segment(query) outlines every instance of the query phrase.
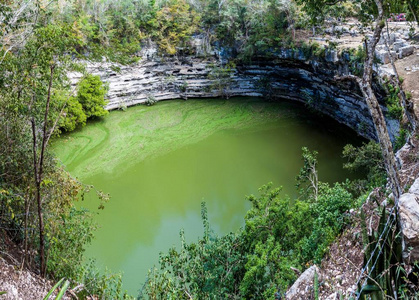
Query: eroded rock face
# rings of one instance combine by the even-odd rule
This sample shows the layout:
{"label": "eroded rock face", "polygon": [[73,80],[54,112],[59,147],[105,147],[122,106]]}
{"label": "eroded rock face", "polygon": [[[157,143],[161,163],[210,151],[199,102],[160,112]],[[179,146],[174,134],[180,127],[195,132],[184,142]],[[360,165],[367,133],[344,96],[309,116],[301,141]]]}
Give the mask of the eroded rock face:
{"label": "eroded rock face", "polygon": [[419,177],[414,183],[409,190],[409,192],[402,195],[399,200],[399,214],[403,237],[403,257],[407,263],[413,263],[419,261]]}
{"label": "eroded rock face", "polygon": [[[333,76],[348,73],[349,69],[348,62],[349,58],[344,55],[338,58],[337,53],[326,53],[325,57],[318,59],[308,58],[302,49],[284,49],[272,54],[271,58],[260,58],[247,65],[239,65],[233,70],[232,83],[225,92],[229,96],[265,96],[269,94],[273,97],[303,102],[308,106],[328,115],[340,122],[349,126],[366,138],[377,139],[368,108],[356,84],[348,81],[336,81]],[[116,109],[144,103],[151,97],[158,101],[170,99],[181,99],[219,96],[221,92],[214,89],[214,82],[208,77],[214,65],[219,67],[219,60],[214,55],[207,58],[188,57],[180,59],[164,59],[150,56],[148,61],[146,57],[136,65],[125,66],[108,63],[90,63],[87,67],[89,72],[100,75],[101,79],[109,85],[107,110]],[[388,125],[391,138],[397,135],[399,125],[397,121],[389,121]],[[80,78],[81,74],[71,74],[71,79],[75,82]]]}

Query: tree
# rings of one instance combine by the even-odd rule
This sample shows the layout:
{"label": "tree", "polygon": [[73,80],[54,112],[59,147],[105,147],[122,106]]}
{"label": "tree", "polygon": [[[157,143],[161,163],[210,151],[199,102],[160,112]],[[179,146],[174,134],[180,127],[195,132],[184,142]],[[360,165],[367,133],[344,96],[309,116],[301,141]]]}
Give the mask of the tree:
{"label": "tree", "polygon": [[171,0],[156,13],[156,18],[152,22],[155,31],[153,35],[157,40],[158,45],[163,52],[172,55],[177,53],[179,47],[184,47],[185,43],[196,30],[199,19],[195,12],[190,7],[188,3],[184,0]]}
{"label": "tree", "polygon": [[60,118],[59,127],[68,132],[74,130],[78,126],[85,126],[87,118],[82,105],[78,102],[76,97],[69,97],[66,107],[64,109],[63,113]]}
{"label": "tree", "polygon": [[[57,126],[61,107],[53,101],[54,90],[64,89],[67,85],[65,71],[71,62],[66,54],[71,52],[76,41],[68,32],[68,28],[60,24],[47,25],[42,22],[49,22],[40,16],[39,23],[20,49],[7,52],[1,65],[2,77],[3,81],[0,95],[4,119],[0,121],[9,122],[7,118],[14,115],[13,119],[22,131],[12,133],[23,135],[24,138],[18,138],[9,131],[6,146],[16,143],[31,154],[32,164],[28,173],[33,179],[33,183],[27,182],[25,177],[17,182],[5,181],[4,185],[10,190],[20,189],[25,186],[24,193],[24,200],[25,230],[29,221],[29,209],[32,205],[32,198],[37,208],[36,213],[37,217],[39,241],[38,246],[39,251],[40,271],[41,275],[45,276],[46,268],[45,233],[44,212],[45,194],[44,177],[50,165],[51,161],[47,151],[47,145]],[[28,232],[25,231],[25,249],[27,251]],[[28,156],[23,156],[19,158],[25,161],[24,165],[28,164]],[[11,169],[12,165],[8,164],[6,168],[13,173]],[[15,126],[5,125],[15,130]],[[12,158],[13,154],[5,156]]]}
{"label": "tree", "polygon": [[[38,211],[39,237],[40,272],[42,276],[46,276],[45,232],[43,211],[42,186],[44,175],[46,149],[49,141],[56,128],[59,117],[55,116],[55,121],[51,124],[51,100],[53,92],[53,85],[55,76],[64,76],[65,65],[65,59],[61,59],[59,64],[59,60],[68,49],[75,41],[65,33],[65,28],[55,25],[49,25],[42,28],[37,28],[33,40],[29,41],[26,46],[28,57],[36,64],[30,72],[32,79],[31,90],[25,91],[29,93],[30,97],[29,110],[29,116],[32,130],[33,158],[33,172],[35,184],[35,195]],[[39,116],[43,113],[43,118]]]}
{"label": "tree", "polygon": [[402,193],[401,183],[398,172],[398,168],[395,159],[392,144],[389,136],[385,119],[376,97],[372,88],[372,78],[373,68],[372,70],[376,46],[381,37],[381,34],[384,27],[384,10],[381,0],[374,0],[378,13],[375,20],[375,28],[371,39],[365,42],[367,56],[364,65],[364,70],[362,78],[357,77],[350,75],[341,78],[345,78],[355,80],[358,84],[369,108],[383,155],[386,167],[386,170],[389,177],[393,193],[397,201]]}
{"label": "tree", "polygon": [[300,172],[296,178],[297,184],[296,186],[298,190],[303,184],[303,186],[300,190],[301,194],[308,198],[312,198],[317,201],[319,185],[318,175],[317,168],[317,160],[318,152],[316,151],[311,152],[307,147],[303,147],[302,150],[303,151],[302,158],[304,163],[302,168],[301,168]]}
{"label": "tree", "polygon": [[79,82],[78,86],[76,99],[82,106],[85,114],[87,118],[94,117],[101,117],[107,115],[108,111],[103,108],[106,104],[105,96],[107,91],[99,76],[97,75],[88,74]]}
{"label": "tree", "polygon": [[39,1],[25,0],[20,1],[2,1],[0,4],[0,50],[1,57],[0,58],[0,63],[2,63],[8,53],[15,50],[22,48],[33,33],[33,29],[40,12],[40,5]]}

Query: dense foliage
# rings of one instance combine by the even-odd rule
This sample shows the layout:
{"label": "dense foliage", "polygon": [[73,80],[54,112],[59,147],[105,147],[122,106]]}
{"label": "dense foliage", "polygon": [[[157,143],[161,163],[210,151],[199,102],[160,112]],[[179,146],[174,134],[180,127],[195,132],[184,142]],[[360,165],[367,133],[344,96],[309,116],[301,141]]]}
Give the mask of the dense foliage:
{"label": "dense foliage", "polygon": [[[104,109],[106,103],[105,97],[107,90],[99,76],[95,76],[87,73],[80,81],[77,86],[77,96],[68,96],[66,100],[61,100],[66,104],[63,109],[62,113],[59,120],[59,127],[66,131],[73,131],[76,127],[85,125],[88,118],[102,117],[107,115],[108,111]],[[60,98],[60,95],[56,96]]]}
{"label": "dense foliage", "polygon": [[87,117],[103,116],[106,112],[103,108],[105,90],[102,83],[98,78],[88,75],[80,83],[76,97],[72,97],[70,85],[66,73],[71,70],[83,71],[73,60],[82,41],[72,33],[70,24],[58,20],[53,21],[53,17],[41,3],[36,1],[9,1],[1,4],[2,22],[0,56],[0,157],[0,248],[4,247],[12,242],[18,246],[17,258],[22,266],[35,270],[43,276],[54,278],[66,277],[72,280],[81,282],[85,276],[86,270],[83,264],[84,249],[93,237],[95,227],[89,212],[75,207],[76,202],[82,200],[88,188],[73,178],[57,164],[48,147],[50,140],[60,131],[60,127],[70,131],[78,124],[84,124]]}
{"label": "dense foliage", "polygon": [[[347,222],[345,213],[356,204],[356,199],[343,185],[338,183],[332,186],[321,182],[316,182],[316,198],[314,189],[302,194],[299,199],[293,199],[281,194],[281,188],[272,188],[271,184],[261,187],[259,196],[250,196],[246,199],[251,202],[252,206],[245,216],[245,227],[237,232],[223,236],[219,236],[212,232],[207,218],[205,204],[203,204],[202,213],[204,232],[203,238],[194,243],[189,244],[185,243],[183,231],[181,233],[181,246],[179,250],[173,248],[160,257],[160,268],[155,268],[149,272],[149,277],[143,293],[152,299],[160,299],[164,297],[180,299],[198,298],[205,299],[277,299],[297,277],[291,267],[302,270],[313,263],[319,263],[328,247]],[[304,165],[299,176],[301,185],[315,173],[316,153],[304,149]]]}

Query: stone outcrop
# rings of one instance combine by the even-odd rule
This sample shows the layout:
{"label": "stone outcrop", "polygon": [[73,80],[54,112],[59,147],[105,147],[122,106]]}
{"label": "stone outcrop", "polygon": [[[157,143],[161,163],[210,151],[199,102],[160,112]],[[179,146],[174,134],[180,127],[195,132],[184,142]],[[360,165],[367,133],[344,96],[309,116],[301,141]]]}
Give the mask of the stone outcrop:
{"label": "stone outcrop", "polygon": [[[335,50],[326,50],[322,57],[311,57],[301,49],[283,49],[274,53],[270,53],[268,57],[261,57],[254,59],[252,63],[245,65],[237,65],[233,71],[232,80],[225,92],[230,96],[267,96],[301,102],[312,108],[330,116],[340,122],[352,128],[365,138],[376,139],[375,132],[368,108],[356,84],[352,82],[336,82],[334,76],[349,73],[349,55],[344,54],[339,57]],[[107,109],[119,109],[138,104],[146,103],[151,98],[158,101],[170,99],[213,97],[219,96],[220,92],[214,88],[214,82],[208,76],[215,66],[219,65],[220,57],[215,55],[205,58],[189,57],[178,59],[173,58],[167,59],[156,57],[150,49],[144,49],[148,52],[144,59],[135,65],[125,66],[108,63],[90,63],[86,66],[89,72],[100,75],[101,79],[109,85]],[[393,140],[399,129],[398,121],[388,120],[390,135]],[[81,74],[72,74],[71,78],[74,82],[78,80]]]}
{"label": "stone outcrop", "polygon": [[387,33],[383,33],[382,37],[379,42],[376,48],[375,54],[376,58],[382,62],[380,63],[386,64],[390,63],[390,58],[388,53],[386,43],[386,39],[390,49],[391,55],[394,60],[401,59],[405,57],[413,54],[416,48],[406,39],[409,39],[409,34],[403,31],[391,33],[388,38]]}
{"label": "stone outcrop", "polygon": [[399,211],[400,221],[403,237],[403,257],[407,263],[413,263],[419,261],[419,177],[410,188],[408,192],[402,195],[399,200]]}
{"label": "stone outcrop", "polygon": [[302,273],[300,276],[288,290],[286,294],[285,299],[310,299],[312,294],[313,294],[314,280],[315,273],[319,274],[319,269],[315,264]]}

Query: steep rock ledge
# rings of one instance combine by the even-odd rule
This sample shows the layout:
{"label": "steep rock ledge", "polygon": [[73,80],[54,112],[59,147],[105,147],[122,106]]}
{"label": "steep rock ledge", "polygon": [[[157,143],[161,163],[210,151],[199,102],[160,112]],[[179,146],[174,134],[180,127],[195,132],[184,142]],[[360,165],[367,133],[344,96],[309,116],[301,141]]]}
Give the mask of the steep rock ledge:
{"label": "steep rock ledge", "polygon": [[[246,65],[237,65],[233,71],[232,82],[228,90],[228,96],[266,96],[266,81],[271,95],[275,98],[292,100],[301,102],[314,109],[330,116],[340,122],[352,128],[365,138],[376,139],[375,132],[368,109],[356,84],[349,82],[338,82],[333,79],[335,75],[345,74],[349,73],[349,55],[342,55],[339,59],[336,51],[326,51],[324,57],[308,58],[301,49],[286,49],[265,57],[259,57],[250,64]],[[134,65],[125,66],[108,63],[90,63],[86,66],[89,72],[100,75],[101,79],[109,85],[107,110],[119,109],[138,104],[146,103],[150,97],[158,101],[171,99],[213,97],[219,96],[219,92],[213,89],[213,81],[207,77],[212,70],[214,65],[219,66],[219,61],[213,56],[208,58],[187,57],[183,59],[168,59],[156,58],[146,59]],[[399,129],[399,122],[395,120],[387,120],[391,138],[394,139]],[[71,74],[70,78],[75,82],[80,78],[81,74]],[[261,84],[262,80],[265,84],[265,91]]]}

